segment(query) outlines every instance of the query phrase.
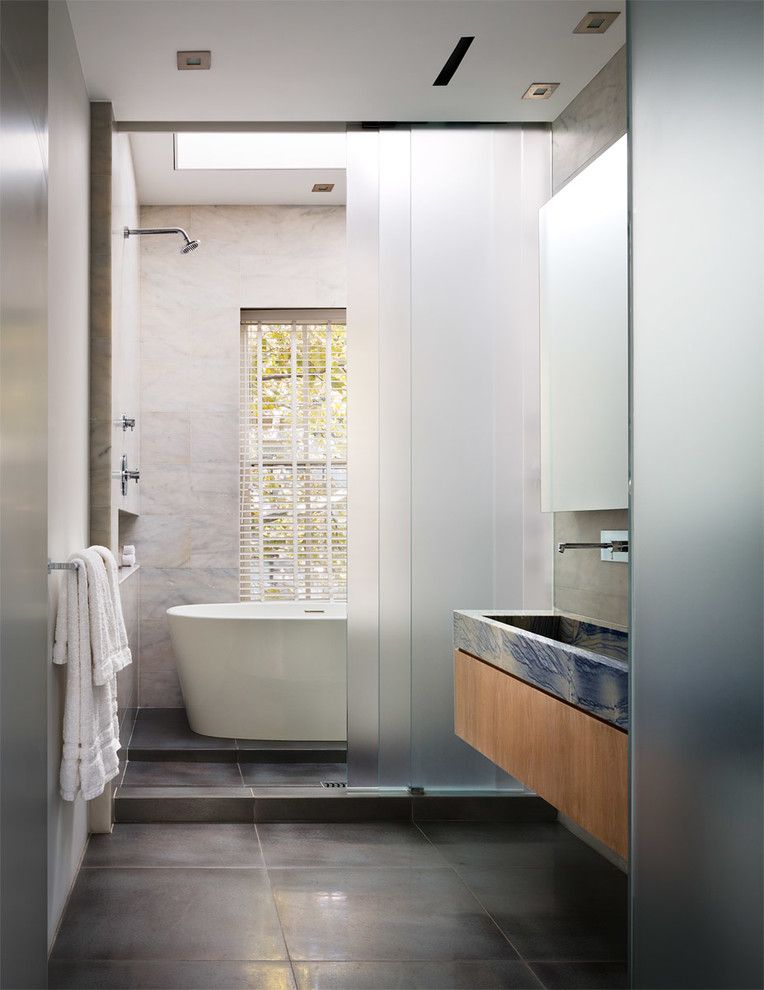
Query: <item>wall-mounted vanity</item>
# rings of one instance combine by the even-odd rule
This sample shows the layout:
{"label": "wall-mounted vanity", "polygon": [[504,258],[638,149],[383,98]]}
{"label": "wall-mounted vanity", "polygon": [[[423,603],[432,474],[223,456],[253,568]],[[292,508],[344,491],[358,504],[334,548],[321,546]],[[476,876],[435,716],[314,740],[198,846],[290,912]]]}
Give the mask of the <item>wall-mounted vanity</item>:
{"label": "wall-mounted vanity", "polygon": [[[535,792],[625,860],[628,852],[628,636],[624,628],[558,611],[488,610],[455,612],[455,733]],[[627,146],[625,136],[614,143],[548,201],[539,211],[539,250],[541,362],[541,511],[574,514],[628,507],[628,303]],[[559,553],[582,554],[581,573],[591,573],[599,560],[623,564],[628,558],[628,531],[599,529],[599,541],[559,542]]]}

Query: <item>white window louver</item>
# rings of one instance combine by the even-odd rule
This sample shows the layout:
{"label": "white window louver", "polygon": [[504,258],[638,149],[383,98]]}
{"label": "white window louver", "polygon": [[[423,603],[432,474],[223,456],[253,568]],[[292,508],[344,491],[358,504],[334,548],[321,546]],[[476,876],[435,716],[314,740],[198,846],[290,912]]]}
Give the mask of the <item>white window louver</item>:
{"label": "white window louver", "polygon": [[240,597],[242,601],[346,601],[347,579],[347,396],[345,312],[340,310],[284,311],[247,310],[242,312],[240,484]]}

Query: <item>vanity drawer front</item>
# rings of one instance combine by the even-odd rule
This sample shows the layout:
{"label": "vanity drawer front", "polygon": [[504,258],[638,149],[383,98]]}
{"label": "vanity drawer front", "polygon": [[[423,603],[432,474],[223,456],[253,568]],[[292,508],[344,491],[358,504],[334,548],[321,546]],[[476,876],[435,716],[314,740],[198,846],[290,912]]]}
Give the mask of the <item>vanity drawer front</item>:
{"label": "vanity drawer front", "polygon": [[628,734],[470,655],[457,650],[455,654],[455,731],[457,735],[596,837],[624,859],[628,853]]}

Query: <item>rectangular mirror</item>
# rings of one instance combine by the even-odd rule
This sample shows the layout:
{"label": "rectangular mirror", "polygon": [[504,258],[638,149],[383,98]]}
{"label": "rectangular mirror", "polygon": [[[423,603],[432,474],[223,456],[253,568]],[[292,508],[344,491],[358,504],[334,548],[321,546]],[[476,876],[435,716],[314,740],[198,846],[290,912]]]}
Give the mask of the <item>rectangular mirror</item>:
{"label": "rectangular mirror", "polygon": [[541,507],[545,512],[627,508],[628,501],[628,267],[627,224],[627,139],[625,135],[569,182],[539,210],[540,236],[541,402]]}

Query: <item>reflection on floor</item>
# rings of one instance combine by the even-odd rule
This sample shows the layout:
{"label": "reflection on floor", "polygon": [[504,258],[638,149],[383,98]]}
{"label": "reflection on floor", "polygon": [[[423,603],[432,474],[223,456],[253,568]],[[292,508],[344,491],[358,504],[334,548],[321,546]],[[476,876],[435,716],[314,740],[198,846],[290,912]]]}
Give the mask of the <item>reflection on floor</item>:
{"label": "reflection on floor", "polygon": [[127,787],[245,787],[319,785],[325,782],[341,783],[346,781],[346,746],[344,742],[270,742],[207,737],[192,732],[184,709],[139,709],[127,749],[127,762],[121,783]]}
{"label": "reflection on floor", "polygon": [[626,988],[626,877],[557,823],[501,824],[455,822],[375,824],[117,825],[112,836],[93,836],[51,956],[51,988],[200,988],[253,988],[315,990],[538,988]]}

